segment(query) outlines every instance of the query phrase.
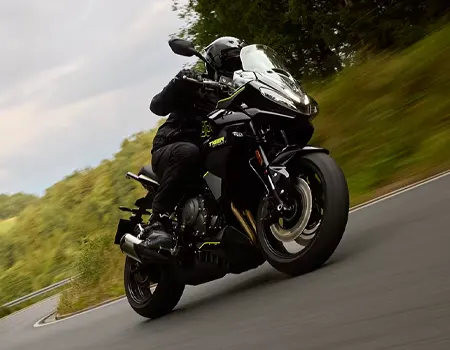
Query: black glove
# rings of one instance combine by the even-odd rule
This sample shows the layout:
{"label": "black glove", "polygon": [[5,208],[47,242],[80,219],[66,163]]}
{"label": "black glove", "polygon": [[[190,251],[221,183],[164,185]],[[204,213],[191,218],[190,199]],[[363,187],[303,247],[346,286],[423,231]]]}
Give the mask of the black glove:
{"label": "black glove", "polygon": [[178,99],[182,99],[193,100],[197,99],[201,86],[201,85],[195,83],[182,78],[185,76],[189,78],[201,81],[201,75],[193,70],[188,69],[184,69],[179,72],[171,82],[169,89],[174,96]]}
{"label": "black glove", "polygon": [[183,79],[184,76],[201,81],[202,79],[201,74],[190,69],[183,69],[176,75],[162,91],[153,98],[150,106],[150,110],[157,115],[163,116],[177,109],[187,108],[193,105],[194,101],[203,98],[200,92],[201,88],[201,85]]}
{"label": "black glove", "polygon": [[175,81],[181,83],[179,84],[190,83],[186,81],[182,78],[185,76],[189,78],[194,79],[199,81],[203,80],[201,78],[201,74],[193,70],[189,69],[184,69],[177,73],[177,74],[175,78]]}

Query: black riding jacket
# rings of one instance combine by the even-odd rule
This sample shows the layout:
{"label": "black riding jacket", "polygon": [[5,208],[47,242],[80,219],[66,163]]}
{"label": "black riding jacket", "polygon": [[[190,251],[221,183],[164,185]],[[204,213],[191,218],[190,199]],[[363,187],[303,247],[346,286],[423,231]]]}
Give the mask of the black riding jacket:
{"label": "black riding jacket", "polygon": [[159,116],[165,116],[170,113],[169,117],[158,130],[153,142],[152,154],[157,149],[171,143],[180,141],[189,142],[199,145],[208,137],[207,126],[203,122],[208,113],[214,110],[218,100],[222,97],[217,92],[210,92],[206,93],[201,91],[198,85],[194,83],[173,79],[169,83],[161,92],[153,97],[150,106],[150,110],[155,114]]}

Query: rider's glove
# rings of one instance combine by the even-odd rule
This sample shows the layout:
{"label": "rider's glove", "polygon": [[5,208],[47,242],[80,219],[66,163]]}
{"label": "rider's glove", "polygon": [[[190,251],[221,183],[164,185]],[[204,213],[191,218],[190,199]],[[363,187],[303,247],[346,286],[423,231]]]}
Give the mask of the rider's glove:
{"label": "rider's glove", "polygon": [[184,98],[190,100],[197,99],[200,88],[200,85],[194,83],[190,81],[183,79],[184,76],[195,80],[202,81],[201,76],[199,73],[189,69],[183,69],[177,74],[170,84],[171,85],[170,89],[173,94],[177,95],[177,97],[182,99]]}
{"label": "rider's glove", "polygon": [[193,70],[189,69],[184,69],[177,73],[177,74],[174,80],[175,80],[175,82],[181,85],[192,84],[192,82],[189,82],[183,79],[184,76],[188,77],[186,78],[194,79],[199,81],[203,80],[201,79],[201,75],[197,72]]}

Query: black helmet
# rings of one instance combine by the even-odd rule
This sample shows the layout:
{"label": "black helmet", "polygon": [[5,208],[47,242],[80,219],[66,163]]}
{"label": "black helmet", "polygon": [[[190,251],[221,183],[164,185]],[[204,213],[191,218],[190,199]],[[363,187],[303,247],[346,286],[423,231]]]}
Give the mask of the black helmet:
{"label": "black helmet", "polygon": [[[240,57],[240,52],[245,43],[240,39],[233,37],[220,37],[214,41],[205,48],[205,57],[207,62],[206,66],[206,70],[209,77],[212,78],[218,79],[221,74],[231,78],[236,70],[242,69],[242,63]],[[217,71],[218,76],[214,76]]]}

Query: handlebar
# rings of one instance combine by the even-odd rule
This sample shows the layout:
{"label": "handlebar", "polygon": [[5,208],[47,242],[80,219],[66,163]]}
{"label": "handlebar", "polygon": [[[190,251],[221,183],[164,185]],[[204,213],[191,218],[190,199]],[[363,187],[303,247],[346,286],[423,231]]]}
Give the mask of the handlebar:
{"label": "handlebar", "polygon": [[210,80],[206,80],[200,81],[196,79],[190,78],[186,76],[183,76],[183,80],[186,80],[193,83],[199,84],[206,87],[217,89],[221,89],[228,88],[228,86],[224,84],[214,81]]}

